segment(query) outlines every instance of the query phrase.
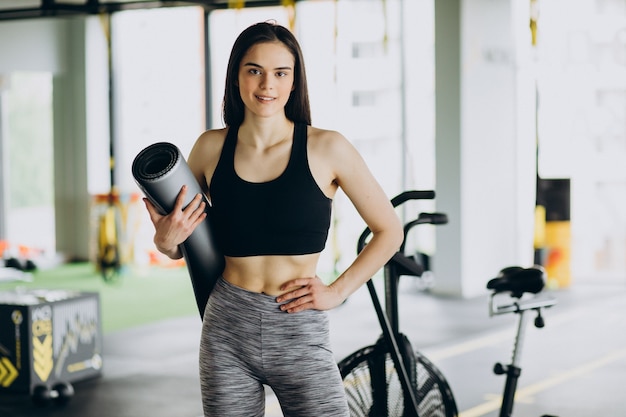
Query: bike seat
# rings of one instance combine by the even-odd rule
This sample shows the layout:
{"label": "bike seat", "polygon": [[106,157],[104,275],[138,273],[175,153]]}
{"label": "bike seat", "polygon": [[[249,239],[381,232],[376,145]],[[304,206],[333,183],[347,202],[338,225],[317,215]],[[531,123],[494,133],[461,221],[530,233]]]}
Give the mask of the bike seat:
{"label": "bike seat", "polygon": [[542,291],[545,285],[546,278],[544,269],[540,266],[535,266],[528,268],[524,268],[517,266],[513,266],[502,269],[499,273],[498,276],[490,280],[487,284],[487,289],[493,290],[494,293],[511,292],[512,297],[520,298],[525,293],[531,293],[536,294]]}

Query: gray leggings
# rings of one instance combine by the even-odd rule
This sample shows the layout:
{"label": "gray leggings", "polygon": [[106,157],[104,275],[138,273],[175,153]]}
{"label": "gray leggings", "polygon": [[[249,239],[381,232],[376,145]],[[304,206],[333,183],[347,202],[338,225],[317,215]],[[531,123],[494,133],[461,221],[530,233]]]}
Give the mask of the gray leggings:
{"label": "gray leggings", "polygon": [[328,322],[328,317],[325,311],[311,310],[291,314],[281,311],[275,297],[248,291],[235,286],[220,278],[217,282],[208,301],[204,316],[200,348],[200,376],[204,415],[224,417],[263,417],[265,410],[265,399],[264,384],[270,386],[276,395],[285,417],[345,417],[349,415],[345,392],[338,368],[330,348]]}

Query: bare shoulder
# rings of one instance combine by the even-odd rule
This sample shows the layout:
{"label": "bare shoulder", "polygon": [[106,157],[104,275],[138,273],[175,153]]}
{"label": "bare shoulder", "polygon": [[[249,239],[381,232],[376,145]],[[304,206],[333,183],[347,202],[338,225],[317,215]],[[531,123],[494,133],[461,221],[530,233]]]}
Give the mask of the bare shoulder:
{"label": "bare shoulder", "polygon": [[318,156],[331,157],[335,156],[339,158],[343,157],[347,157],[351,154],[355,154],[356,150],[344,135],[337,131],[333,130],[322,129],[310,126],[308,129],[309,149]]}
{"label": "bare shoulder", "polygon": [[196,141],[189,155],[189,163],[195,165],[200,164],[204,165],[208,161],[212,161],[220,155],[228,129],[224,128],[222,129],[214,129],[203,132]]}
{"label": "bare shoulder", "polygon": [[188,157],[188,164],[195,176],[202,185],[206,192],[208,188],[207,184],[209,184],[218,162],[224,143],[228,128],[214,129],[203,132],[196,141]]}
{"label": "bare shoulder", "polygon": [[192,154],[198,152],[202,154],[209,153],[217,148],[221,151],[228,129],[229,128],[223,128],[221,129],[214,129],[208,130],[204,132],[200,135],[196,141],[192,150]]}
{"label": "bare shoulder", "polygon": [[[318,183],[338,185],[348,193],[352,192],[363,186],[363,183],[372,178],[367,166],[360,154],[350,141],[342,134],[336,131],[309,127],[308,138],[309,164],[314,175],[318,179]],[[331,192],[326,192],[329,197]]]}
{"label": "bare shoulder", "polygon": [[315,142],[323,142],[342,141],[347,140],[340,132],[333,130],[323,129],[316,127],[312,126],[308,126],[308,138]]}

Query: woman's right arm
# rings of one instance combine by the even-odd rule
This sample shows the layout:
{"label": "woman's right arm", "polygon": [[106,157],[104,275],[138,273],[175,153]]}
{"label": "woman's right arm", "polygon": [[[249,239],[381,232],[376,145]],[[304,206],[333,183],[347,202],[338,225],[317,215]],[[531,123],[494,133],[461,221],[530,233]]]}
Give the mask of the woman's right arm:
{"label": "woman's right arm", "polygon": [[[167,215],[161,214],[158,210],[146,197],[144,201],[155,229],[155,234],[153,240],[157,250],[172,259],[179,259],[183,256],[179,247],[191,234],[195,229],[207,216],[205,211],[206,205],[199,193],[187,206],[183,207],[188,187],[183,186],[178,195],[173,210]],[[222,147],[215,144],[223,143],[224,129],[204,132],[197,140],[191,151],[187,162],[194,176],[200,185],[204,193],[208,195],[207,172],[211,175],[215,168]]]}
{"label": "woman's right arm", "polygon": [[183,209],[183,204],[187,190],[187,186],[183,186],[177,197],[173,210],[169,214],[165,215],[160,214],[154,205],[146,197],[144,200],[152,222],[155,228],[154,242],[156,247],[159,251],[172,259],[178,259],[182,257],[182,253],[179,247],[191,234],[196,227],[206,218],[205,207],[206,203],[202,199],[202,195],[196,195],[194,199]]}

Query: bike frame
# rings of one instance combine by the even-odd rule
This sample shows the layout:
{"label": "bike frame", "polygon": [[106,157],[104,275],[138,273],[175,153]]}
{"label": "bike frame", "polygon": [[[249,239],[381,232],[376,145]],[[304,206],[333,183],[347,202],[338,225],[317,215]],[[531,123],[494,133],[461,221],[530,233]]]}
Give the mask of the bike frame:
{"label": "bike frame", "polygon": [[[420,277],[425,269],[413,259],[404,254],[406,239],[409,229],[418,224],[447,224],[447,215],[440,213],[421,213],[418,218],[406,224],[404,228],[404,240],[399,250],[387,263],[384,267],[385,309],[381,304],[372,279],[368,280],[367,285],[383,334],[383,339],[389,351],[403,391],[405,404],[404,410],[408,417],[418,417],[418,400],[416,396],[415,375],[409,373],[415,364],[412,348],[408,340],[399,330],[398,291],[399,278],[403,275]],[[521,351],[523,346],[528,319],[527,313],[532,310],[536,311],[535,327],[543,327],[542,309],[552,307],[556,302],[555,298],[534,296],[530,299],[522,299],[525,293],[537,294],[543,289],[544,281],[539,275],[536,267],[525,269],[518,267],[511,267],[501,270],[503,274],[532,273],[523,276],[515,275],[518,280],[514,282],[500,281],[504,286],[492,287],[488,284],[487,288],[493,289],[489,300],[490,316],[513,313],[518,314],[518,322],[511,363],[507,365],[496,363],[493,370],[497,375],[506,374],[506,378],[499,417],[511,417],[517,385],[521,372]],[[395,208],[408,200],[431,199],[435,197],[434,191],[407,191],[390,200]],[[384,372],[377,376],[382,381],[379,388],[374,389],[375,406],[383,407],[386,402],[386,381]],[[359,238],[357,253],[363,249],[370,230],[366,229]],[[496,302],[504,292],[508,294],[508,305]],[[526,277],[533,280],[527,282]],[[511,303],[511,299],[517,300]]]}
{"label": "bike frame", "polygon": [[[416,262],[410,260],[403,254],[404,242],[400,251],[396,253],[384,267],[385,301],[385,309],[384,311],[372,280],[368,280],[367,285],[383,334],[384,339],[389,349],[405,397],[405,408],[408,412],[410,417],[418,417],[418,402],[413,387],[414,383],[409,376],[407,369],[412,360],[407,357],[407,348],[411,351],[410,346],[404,346],[409,342],[403,340],[399,328],[398,305],[397,301],[399,274],[399,265],[418,276],[424,271]],[[405,191],[391,200],[392,205],[396,207],[409,200],[434,199],[435,191]],[[361,252],[370,233],[369,227],[362,234],[358,243],[357,252]],[[419,220],[411,223],[411,227],[418,223],[428,223],[427,219]],[[398,341],[402,339],[402,352]],[[409,229],[405,228],[405,237]]]}
{"label": "bike frame", "polygon": [[506,374],[503,396],[499,417],[511,417],[514,404],[514,399],[518,380],[521,374],[521,352],[525,339],[525,332],[528,321],[528,317],[527,313],[534,309],[537,313],[535,321],[535,327],[543,327],[543,320],[541,316],[541,309],[553,306],[557,301],[553,298],[540,298],[536,297],[530,300],[519,300],[510,304],[498,305],[495,301],[497,293],[493,293],[490,297],[490,316],[513,313],[518,314],[518,322],[511,362],[509,365],[503,365],[497,362],[494,367],[494,373],[498,375]]}

